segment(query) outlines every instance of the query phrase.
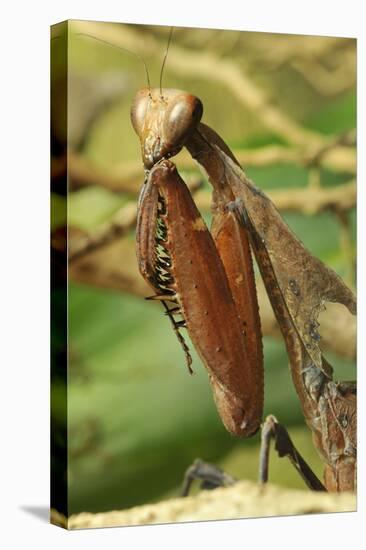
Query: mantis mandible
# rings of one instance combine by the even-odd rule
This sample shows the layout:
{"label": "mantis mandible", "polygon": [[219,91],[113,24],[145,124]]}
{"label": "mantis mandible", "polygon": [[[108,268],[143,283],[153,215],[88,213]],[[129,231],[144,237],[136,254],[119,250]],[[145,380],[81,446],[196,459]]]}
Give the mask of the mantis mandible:
{"label": "mantis mandible", "polygon": [[[185,352],[189,369],[191,362],[189,351],[179,330],[185,326],[208,372],[218,412],[226,428],[237,436],[252,436],[261,426],[263,406],[263,358],[260,323],[251,255],[253,251],[287,349],[292,377],[306,422],[313,434],[314,443],[325,465],[324,486],[314,475],[293,446],[286,432],[273,416],[268,417],[263,426],[260,465],[260,480],[267,481],[269,439],[274,438],[280,456],[287,455],[311,489],[336,491],[355,490],[356,480],[356,383],[334,381],[332,368],[322,355],[319,345],[318,317],[326,301],[338,302],[346,306],[352,314],[356,313],[356,298],[338,275],[309,253],[288,227],[268,197],[248,179],[229,148],[213,129],[201,122],[203,107],[199,99],[184,91],[161,88],[156,89],[144,88],[137,93],[131,109],[132,124],[140,140],[145,173],[145,182],[139,198],[137,232],[137,254],[140,272],[156,293],[151,298],[161,301]],[[212,224],[210,232],[203,221],[187,188],[170,159],[183,148],[187,148],[192,157],[204,168],[213,187]]]}

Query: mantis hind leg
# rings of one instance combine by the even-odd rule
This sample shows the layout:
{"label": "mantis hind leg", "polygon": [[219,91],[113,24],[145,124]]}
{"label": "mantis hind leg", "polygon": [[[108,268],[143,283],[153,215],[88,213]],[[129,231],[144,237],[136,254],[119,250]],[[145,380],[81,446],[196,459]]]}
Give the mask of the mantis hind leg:
{"label": "mantis hind leg", "polygon": [[288,457],[291,463],[310,489],[316,491],[325,491],[327,490],[300,454],[294,445],[286,429],[273,415],[269,415],[263,424],[262,429],[261,444],[259,464],[259,483],[263,484],[268,481],[270,443],[272,439],[275,441],[275,449],[279,457]]}
{"label": "mantis hind leg", "polygon": [[[269,459],[271,439],[275,441],[275,449],[279,457],[288,457],[291,463],[310,489],[316,491],[326,491],[325,487],[302,457],[294,445],[286,429],[273,415],[268,415],[262,426],[261,444],[259,462],[259,477],[258,481],[262,485],[268,482]],[[181,492],[181,496],[187,496],[194,481],[197,480],[201,483],[201,489],[207,489],[211,490],[220,487],[226,487],[235,484],[237,480],[225,472],[215,465],[196,459],[190,467],[186,470]]]}
{"label": "mantis hind leg", "polygon": [[196,480],[201,481],[201,489],[211,490],[220,487],[224,487],[232,485],[236,482],[236,480],[216,466],[212,464],[204,462],[197,458],[190,467],[186,471],[184,477],[181,493],[182,497],[188,496],[192,483]]}

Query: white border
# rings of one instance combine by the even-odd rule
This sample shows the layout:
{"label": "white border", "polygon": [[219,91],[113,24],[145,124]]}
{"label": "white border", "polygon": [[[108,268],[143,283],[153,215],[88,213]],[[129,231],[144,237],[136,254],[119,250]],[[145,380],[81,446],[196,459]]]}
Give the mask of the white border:
{"label": "white border", "polygon": [[[361,533],[361,512],[365,512],[364,467],[359,472],[359,513],[346,514],[149,527],[105,529],[69,533],[50,525],[26,511],[24,507],[47,507],[49,495],[49,410],[49,296],[48,216],[49,78],[49,25],[69,18],[204,27],[358,37],[359,112],[358,125],[359,151],[364,150],[365,80],[362,68],[366,67],[362,1],[349,0],[345,3],[324,0],[253,2],[226,0],[215,5],[211,2],[184,1],[140,0],[136,3],[105,0],[65,0],[49,3],[34,0],[30,2],[13,1],[2,6],[1,117],[0,135],[2,140],[1,183],[1,337],[1,470],[1,523],[0,538],[5,548],[22,548],[26,544],[40,548],[94,548],[137,548],[143,546],[149,548],[232,548],[277,547],[283,549],[354,548]],[[362,236],[365,230],[363,216],[365,194],[362,188],[365,160],[359,154],[359,282],[359,305],[364,306],[362,286],[365,275]],[[364,387],[364,347],[361,340],[359,352],[359,387]],[[360,464],[365,464],[365,443],[359,439]],[[359,434],[365,434],[364,414],[359,414]],[[364,313],[360,307],[359,327],[365,327]],[[364,413],[364,389],[360,401],[360,413]]]}

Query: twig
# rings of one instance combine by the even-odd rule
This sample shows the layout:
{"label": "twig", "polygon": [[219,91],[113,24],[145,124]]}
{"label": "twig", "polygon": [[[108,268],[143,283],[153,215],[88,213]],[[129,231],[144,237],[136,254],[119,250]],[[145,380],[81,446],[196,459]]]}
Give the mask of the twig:
{"label": "twig", "polygon": [[120,237],[99,248],[95,249],[87,254],[75,259],[69,266],[69,276],[72,281],[96,287],[123,292],[141,297],[149,296],[152,292],[138,272],[134,242],[127,238]]}
{"label": "twig", "polygon": [[336,207],[335,213],[340,225],[340,232],[339,237],[340,243],[340,247],[343,253],[344,261],[345,266],[346,264],[347,271],[344,277],[345,281],[350,288],[354,288],[355,282],[355,256],[352,242],[351,231],[351,226],[348,214],[348,212],[340,209]]}
{"label": "twig", "polygon": [[262,43],[258,43],[258,35],[255,36],[256,44],[256,48],[259,52],[257,59],[260,63],[273,69],[278,69],[284,65],[297,59],[310,60],[318,60],[341,47],[350,46],[350,39],[334,37],[293,35],[291,37],[291,45],[289,48],[289,37],[277,35],[267,35],[265,39]]}
{"label": "twig", "polygon": [[271,145],[255,149],[234,151],[234,155],[244,167],[249,166],[268,166],[273,164],[286,163],[294,163],[302,166],[306,166],[317,163],[320,166],[338,172],[346,172],[355,175],[357,166],[356,151],[354,147],[347,147],[334,141],[326,146],[317,147],[306,150],[276,145]]}
{"label": "twig", "polygon": [[[354,145],[356,142],[356,130],[352,129],[333,137],[328,143],[321,147],[314,148],[305,153],[303,159],[303,164],[311,167],[316,166],[321,166],[323,158],[329,156],[329,154],[335,158],[338,163],[343,161],[343,166],[347,167],[347,160],[340,158],[340,156],[348,155],[348,162],[352,163],[352,170],[349,172],[355,174],[357,168],[356,149],[348,146]],[[351,169],[351,164],[349,166]]]}
{"label": "twig", "polygon": [[[122,167],[107,171],[100,168],[82,155],[76,152],[69,152],[68,162],[69,189],[72,191],[85,187],[96,185],[101,186],[115,193],[123,193],[135,197],[141,188],[143,181],[143,166],[141,161],[136,161],[124,162]],[[191,175],[185,178],[187,185],[192,192],[202,185],[202,176]],[[190,168],[194,166],[191,161]]]}
{"label": "twig", "polygon": [[[294,148],[277,145],[270,145],[255,149],[234,150],[234,155],[245,168],[253,166],[258,167],[270,166],[274,164],[289,163],[297,164],[302,166],[317,165],[333,170],[352,174],[356,174],[356,152],[354,148],[334,143],[329,146],[307,152]],[[70,152],[68,159],[68,168],[70,191],[93,185],[98,185],[117,193],[122,192],[135,197],[141,186],[143,178],[142,164],[140,160],[125,162],[121,165],[107,171],[100,168],[83,156],[76,152]],[[190,170],[198,167],[186,151],[182,151],[177,158],[179,168]],[[192,178],[191,180],[186,179],[188,185],[191,190],[197,188],[201,182],[201,178]],[[63,167],[66,171],[66,163]]]}
{"label": "twig", "polygon": [[310,84],[317,92],[325,96],[335,95],[350,89],[355,86],[356,72],[356,57],[354,51],[343,52],[342,56],[338,55],[339,59],[339,66],[332,70],[328,70],[319,62],[314,60],[298,59],[294,59],[291,64]]}
{"label": "twig", "polygon": [[316,191],[321,187],[320,174],[319,168],[315,166],[316,167],[310,167],[308,175],[308,188]]}
{"label": "twig", "polygon": [[104,246],[114,240],[122,236],[136,224],[136,205],[133,203],[129,203],[118,210],[111,220],[101,225],[94,232],[83,235],[69,241],[69,250],[68,252],[69,262],[72,262],[81,257]]}
{"label": "twig", "polygon": [[[264,90],[255,84],[251,78],[233,61],[219,57],[210,52],[189,50],[173,44],[170,49],[170,70],[176,72],[180,75],[199,76],[199,78],[221,83],[230,90],[239,101],[250,111],[255,113],[265,127],[282,137],[288,142],[299,146],[306,147],[325,144],[328,139],[317,132],[306,129],[293,120],[279,108],[273,105]],[[143,51],[151,55],[161,53],[161,44],[151,35],[145,35],[142,43],[140,34],[130,26],[125,26],[122,33],[114,26],[80,22],[74,21],[73,26],[75,31],[82,32],[87,27],[89,32],[111,41],[115,44],[137,52]]]}
{"label": "twig", "polygon": [[[281,211],[293,211],[300,212],[307,215],[312,215],[325,210],[334,209],[341,211],[346,211],[356,206],[356,182],[353,180],[333,188],[319,187],[310,187],[291,189],[268,190],[267,194],[277,208]],[[202,190],[195,193],[195,201],[198,207],[203,210],[210,208],[211,200],[211,194],[207,191]]]}
{"label": "twig", "polygon": [[74,190],[82,187],[94,185],[99,185],[113,192],[122,192],[135,196],[143,181],[143,172],[141,162],[138,167],[137,162],[125,163],[123,171],[116,173],[110,172],[108,173],[104,170],[100,168],[80,154],[76,152],[70,152],[68,158],[68,172],[70,183],[70,189]]}

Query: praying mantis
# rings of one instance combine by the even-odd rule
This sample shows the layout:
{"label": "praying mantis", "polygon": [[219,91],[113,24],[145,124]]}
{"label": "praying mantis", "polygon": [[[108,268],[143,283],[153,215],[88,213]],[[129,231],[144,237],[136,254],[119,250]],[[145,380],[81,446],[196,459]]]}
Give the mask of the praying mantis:
{"label": "praying mantis", "polygon": [[[316,490],[343,491],[356,489],[356,382],[338,382],[333,379],[333,369],[323,356],[319,344],[318,317],[327,301],[341,303],[356,315],[356,298],[338,275],[310,254],[282,218],[269,198],[247,177],[230,149],[214,130],[202,122],[203,104],[198,98],[184,91],[162,88],[162,71],[159,89],[149,86],[138,91],[131,107],[131,121],[140,141],[145,178],[139,198],[136,243],[139,271],[155,293],[150,298],[161,302],[183,349],[190,373],[192,360],[181,330],[186,329],[207,371],[218,413],[229,432],[240,437],[249,437],[262,428],[262,443],[259,464],[259,478],[262,483],[268,480],[269,442],[274,438],[278,455],[288,457],[309,488]],[[262,422],[264,395],[264,367],[260,320],[253,269],[252,254],[255,258],[286,346],[292,378],[306,422],[313,435],[314,444],[324,464],[324,484],[316,477],[297,451],[284,427],[271,415]],[[186,185],[171,160],[184,147],[205,171],[213,188],[211,229],[207,228]],[[233,478],[208,464],[197,461],[187,471],[182,493],[186,495],[193,478],[203,479],[203,486],[231,485]],[[79,34],[102,41],[107,42],[85,33]]]}
{"label": "praying mantis", "polygon": [[[203,107],[200,100],[187,92],[160,88],[144,88],[137,93],[131,108],[132,124],[140,140],[146,179],[138,203],[137,255],[140,272],[156,293],[150,298],[161,301],[185,352],[189,370],[191,362],[190,352],[179,330],[186,328],[207,370],[218,412],[227,430],[240,437],[252,436],[261,427],[263,406],[263,356],[259,315],[251,255],[253,251],[286,346],[293,381],[307,425],[312,432],[314,443],[325,465],[324,485],[318,480],[294,447],[287,433],[274,416],[269,416],[262,426],[262,449],[260,459],[260,481],[267,481],[269,442],[274,437],[279,456],[287,455],[310,489],[336,491],[354,490],[356,485],[356,383],[334,381],[332,367],[321,354],[318,316],[326,301],[339,302],[356,315],[356,301],[354,295],[337,274],[311,255],[286,224],[268,197],[247,178],[231,151],[214,130],[201,122]],[[185,184],[171,160],[184,146],[204,169],[213,187],[212,228],[208,230]],[[208,465],[197,463],[188,472],[184,494],[194,476],[205,480]],[[222,483],[225,476],[216,475],[208,468],[206,483],[214,485]]]}

